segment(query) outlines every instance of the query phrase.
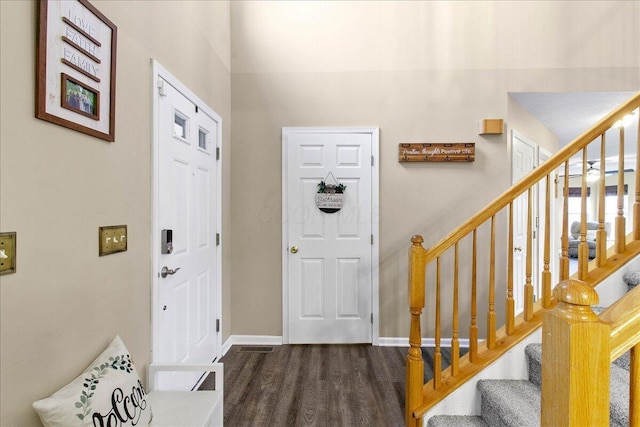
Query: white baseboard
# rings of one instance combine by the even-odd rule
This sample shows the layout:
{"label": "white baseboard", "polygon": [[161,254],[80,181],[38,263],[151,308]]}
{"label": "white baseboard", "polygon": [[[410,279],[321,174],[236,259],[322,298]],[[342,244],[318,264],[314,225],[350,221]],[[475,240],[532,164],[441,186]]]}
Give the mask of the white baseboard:
{"label": "white baseboard", "polygon": [[262,336],[240,335],[231,335],[225,342],[222,347],[222,351],[223,357],[233,345],[283,345],[283,340],[281,336]]}
{"label": "white baseboard", "polygon": [[[231,335],[224,343],[222,349],[223,357],[233,345],[283,345],[283,338],[280,336],[263,336],[241,335]],[[397,347],[409,347],[409,339],[405,337],[380,337],[378,341],[378,346]],[[431,338],[423,338],[421,347],[435,347],[435,339]],[[469,348],[469,339],[459,339],[459,346],[462,348]],[[441,347],[450,347],[451,338],[441,338]]]}
{"label": "white baseboard", "polygon": [[[409,339],[405,337],[400,338],[394,337],[380,337],[378,342],[379,346],[402,347],[409,347]],[[435,338],[422,338],[421,347],[435,347]],[[441,338],[441,347],[451,347],[451,338]],[[459,339],[459,346],[462,348],[469,348],[469,339]]]}

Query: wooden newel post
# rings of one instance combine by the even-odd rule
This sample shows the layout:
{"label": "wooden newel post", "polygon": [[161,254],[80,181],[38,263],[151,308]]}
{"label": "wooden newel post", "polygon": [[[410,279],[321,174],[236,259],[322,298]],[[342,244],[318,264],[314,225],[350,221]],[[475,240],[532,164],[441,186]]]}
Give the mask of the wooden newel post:
{"label": "wooden newel post", "polygon": [[425,305],[425,250],[422,245],[423,238],[417,235],[412,237],[412,245],[409,250],[409,287],[408,292],[411,321],[409,340],[410,346],[407,357],[406,382],[405,421],[407,426],[417,427],[422,426],[422,419],[416,419],[413,415],[414,410],[422,404],[422,393],[424,382],[424,364],[421,349],[421,339],[420,316]]}
{"label": "wooden newel post", "polygon": [[610,326],[601,322],[590,307],[600,301],[595,290],[580,280],[566,280],[559,283],[554,290],[554,296],[559,302],[553,310],[546,312],[543,323],[542,358],[542,383],[541,426],[609,426]]}

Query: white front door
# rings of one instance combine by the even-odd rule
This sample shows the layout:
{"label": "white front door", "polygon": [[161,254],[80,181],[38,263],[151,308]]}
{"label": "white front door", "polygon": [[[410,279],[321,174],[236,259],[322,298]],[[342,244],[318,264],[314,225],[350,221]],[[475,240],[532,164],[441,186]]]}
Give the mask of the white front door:
{"label": "white front door", "polygon": [[[157,76],[156,114],[157,170],[155,176],[157,181],[156,210],[154,245],[155,266],[157,274],[154,301],[154,317],[157,322],[157,329],[154,334],[154,362],[171,363],[205,363],[213,361],[218,355],[218,339],[217,325],[219,301],[219,277],[217,236],[219,199],[216,151],[218,144],[220,120],[212,113],[207,114],[205,106],[197,104],[162,77]],[[158,380],[158,388],[189,390],[195,386],[203,373],[182,373],[163,374]]]}
{"label": "white front door", "polygon": [[[527,235],[528,201],[528,194],[526,192],[513,201],[513,228],[514,238],[513,245],[514,249],[513,258],[513,264],[514,268],[513,275],[513,291],[515,303],[515,313],[516,315],[523,311],[524,307],[524,287],[526,279]],[[537,156],[536,151],[536,145],[529,141],[517,132],[512,131],[512,184],[516,183],[533,170],[536,165]],[[535,290],[536,284],[536,276],[532,271],[532,283]],[[532,248],[536,249],[536,244],[534,241]],[[532,198],[536,197],[536,193],[532,193]],[[535,267],[535,260],[533,260],[532,267]],[[532,218],[532,223],[535,224],[535,218]],[[532,210],[532,215],[536,212]]]}
{"label": "white front door", "polygon": [[[373,296],[374,256],[373,202],[374,198],[372,156],[377,150],[377,130],[359,131],[319,129],[284,128],[283,133],[283,207],[284,285],[288,343],[372,343],[374,300]],[[338,212],[323,212],[317,205],[316,199],[321,181],[329,185],[344,185],[344,204]]]}

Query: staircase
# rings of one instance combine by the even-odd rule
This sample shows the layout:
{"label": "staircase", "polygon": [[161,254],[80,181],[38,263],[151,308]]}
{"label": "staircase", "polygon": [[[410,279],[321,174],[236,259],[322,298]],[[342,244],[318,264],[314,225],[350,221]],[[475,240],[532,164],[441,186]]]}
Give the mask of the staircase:
{"label": "staircase", "polygon": [[[427,423],[427,427],[479,427],[483,426],[526,427],[540,427],[542,368],[542,344],[529,344],[525,349],[523,356],[527,358],[529,376],[528,380],[479,380],[477,386],[481,399],[481,416],[436,415],[430,418]],[[629,352],[625,354],[611,364],[610,383],[610,426],[615,427],[629,426]]]}
{"label": "staircase", "polygon": [[[640,97],[638,93],[557,153],[436,244],[425,249],[422,236],[414,235],[409,252],[409,308],[411,319],[406,374],[406,426],[421,427],[424,416],[436,405],[528,337],[545,323],[543,380],[536,379],[536,346],[528,348],[530,381],[480,381],[477,386],[482,396],[482,416],[475,418],[434,418],[429,425],[460,425],[462,421],[477,425],[605,425],[608,413],[626,412],[623,417],[613,416],[610,423],[640,427],[640,293],[638,288],[619,300],[598,317],[590,308],[599,299],[593,288],[640,254]],[[569,277],[569,195],[577,192],[569,183],[577,165],[581,170],[578,191],[581,203],[577,272]],[[604,165],[611,150],[617,150],[617,185],[605,187],[605,179],[602,175],[594,182],[587,181],[587,166],[595,158]],[[423,384],[425,368],[420,347],[423,335],[421,328],[425,322],[430,328],[426,335],[434,338],[433,379]],[[615,382],[619,373],[627,378],[627,409],[603,398],[606,390],[623,388]],[[538,216],[545,232],[540,235],[542,246],[539,277],[533,277],[534,220]],[[636,133],[633,179],[625,173],[625,132]],[[550,234],[556,216],[561,217],[560,259],[551,256],[553,244],[559,238]],[[441,344],[443,334],[451,337],[451,365],[443,368]],[[587,234],[587,221],[597,221],[595,236],[595,259],[591,260]],[[606,367],[631,349],[630,369],[622,373],[618,362],[610,372]],[[596,218],[587,218],[587,199],[590,191],[595,193]],[[612,191],[617,195],[616,211],[605,211],[605,194]],[[635,182],[635,196],[625,210],[626,185]],[[459,336],[468,337],[469,353],[459,357]],[[517,252],[523,256],[524,271],[515,275],[514,261]],[[432,324],[422,321],[425,297],[429,295],[429,314]],[[605,216],[614,214],[614,230],[609,236],[605,223]],[[514,245],[515,228],[526,237],[526,245]],[[517,315],[515,295],[522,295],[522,313]],[[541,295],[534,301],[534,283],[541,283]],[[519,218],[513,205],[521,206],[526,218]],[[554,213],[557,198],[562,204],[561,213]],[[468,326],[460,325],[460,318],[471,317]],[[509,407],[516,407],[520,415],[510,415]],[[533,211],[538,193],[539,214]],[[459,309],[460,301],[465,301],[462,315]],[[630,116],[632,125],[624,125]],[[560,281],[552,283],[554,275]]]}

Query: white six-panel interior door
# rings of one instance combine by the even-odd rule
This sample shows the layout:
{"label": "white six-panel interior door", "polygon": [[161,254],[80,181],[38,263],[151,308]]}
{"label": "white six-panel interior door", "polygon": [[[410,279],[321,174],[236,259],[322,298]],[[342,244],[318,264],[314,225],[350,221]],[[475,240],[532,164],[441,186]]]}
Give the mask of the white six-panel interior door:
{"label": "white six-panel interior door", "polygon": [[[284,343],[372,343],[377,341],[378,293],[377,222],[373,215],[377,208],[377,173],[378,129],[283,128],[283,291]],[[320,181],[332,183],[334,178],[337,182],[346,186],[344,206],[336,213],[322,212],[316,205],[315,199]]]}

